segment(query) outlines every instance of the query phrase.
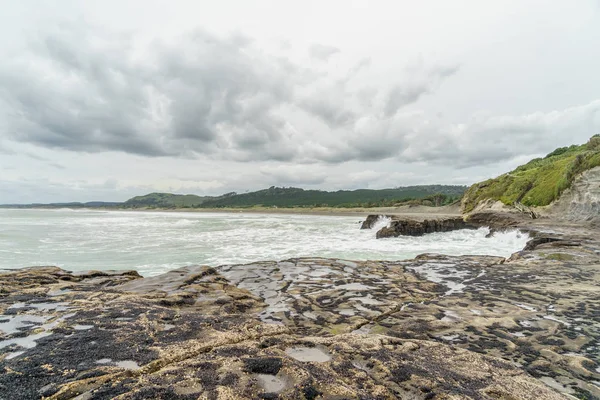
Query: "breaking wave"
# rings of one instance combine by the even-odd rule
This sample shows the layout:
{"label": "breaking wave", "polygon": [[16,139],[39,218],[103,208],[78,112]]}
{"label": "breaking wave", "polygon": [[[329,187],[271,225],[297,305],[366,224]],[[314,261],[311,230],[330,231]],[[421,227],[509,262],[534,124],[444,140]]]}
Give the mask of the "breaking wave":
{"label": "breaking wave", "polygon": [[72,270],[105,269],[137,269],[144,275],[154,275],[182,266],[193,264],[219,265],[245,263],[261,260],[279,260],[297,257],[323,257],[353,260],[396,260],[412,258],[421,253],[441,253],[450,255],[479,254],[507,256],[523,248],[530,237],[517,231],[499,232],[486,239],[487,228],[428,234],[421,237],[375,238],[376,231],[389,223],[389,219],[380,219],[373,229],[360,230],[360,217],[227,213],[194,213],[132,212],[112,211],[100,213],[90,211],[0,210],[0,268],[14,268],[38,265],[55,265]]}

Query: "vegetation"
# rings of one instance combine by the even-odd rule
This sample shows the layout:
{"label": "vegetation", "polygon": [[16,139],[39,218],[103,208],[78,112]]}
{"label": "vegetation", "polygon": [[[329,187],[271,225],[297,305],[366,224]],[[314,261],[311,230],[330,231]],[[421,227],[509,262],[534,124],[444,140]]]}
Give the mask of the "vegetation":
{"label": "vegetation", "polygon": [[394,206],[409,201],[415,201],[434,206],[438,206],[450,203],[459,199],[467,188],[463,186],[428,185],[430,186],[419,186],[403,187],[392,189],[373,190],[363,189],[348,191],[343,190],[332,192],[316,190],[306,190],[292,187],[288,188],[272,187],[268,189],[242,194],[237,194],[205,201],[199,206],[209,208],[238,208],[258,206],[269,207],[338,207],[342,208]]}
{"label": "vegetation", "polygon": [[422,186],[401,187],[393,189],[371,190],[364,189],[349,191],[344,190],[333,192],[314,190],[307,190],[291,187],[274,187],[253,192],[239,194],[234,192],[215,197],[203,197],[192,195],[178,195],[167,193],[153,193],[143,196],[138,196],[131,199],[121,205],[125,208],[238,208],[261,207],[334,207],[346,208],[363,207],[382,207],[408,203],[432,206],[441,206],[457,201],[466,190],[465,186],[428,185]]}
{"label": "vegetation", "polygon": [[462,203],[465,212],[470,212],[476,207],[478,203],[489,199],[498,200],[508,205],[516,203],[521,203],[527,206],[544,206],[548,205],[558,198],[564,190],[570,187],[576,177],[584,171],[600,165],[600,135],[595,135],[585,144],[558,148],[543,158],[536,158],[508,173],[471,186],[464,195]]}
{"label": "vegetation", "polygon": [[43,203],[21,204],[0,204],[0,208],[72,208],[115,208],[123,204],[119,202],[111,202],[93,201],[91,202],[82,203],[80,202],[56,203],[42,204]]}
{"label": "vegetation", "polygon": [[189,194],[185,195],[166,193],[151,193],[146,195],[134,197],[121,204],[121,207],[126,208],[177,208],[196,207],[201,205],[205,201],[212,198],[210,197],[203,197]]}
{"label": "vegetation", "polygon": [[105,203],[101,202],[12,205],[0,205],[0,207],[41,208],[51,208],[66,207],[70,208],[93,207],[128,209],[164,209],[187,208],[239,208],[262,207],[329,207],[350,208],[395,206],[402,204],[416,204],[430,206],[440,206],[453,203],[459,200],[467,188],[466,186],[426,185],[428,186],[415,186],[376,190],[363,189],[348,191],[343,190],[332,192],[316,190],[306,190],[299,188],[272,187],[267,189],[241,194],[233,192],[216,197],[165,193],[152,193],[142,196],[136,196],[123,203]]}

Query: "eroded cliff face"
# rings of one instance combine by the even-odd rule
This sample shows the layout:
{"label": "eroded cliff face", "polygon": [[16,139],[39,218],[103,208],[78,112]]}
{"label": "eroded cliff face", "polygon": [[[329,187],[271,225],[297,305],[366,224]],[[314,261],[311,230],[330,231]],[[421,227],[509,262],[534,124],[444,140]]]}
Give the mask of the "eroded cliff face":
{"label": "eroded cliff face", "polygon": [[564,397],[554,389],[583,398],[600,397],[600,332],[597,328],[600,321],[600,244],[594,231],[564,230],[552,226],[553,234],[538,234],[528,247],[507,260],[501,257],[422,255],[413,260],[355,262],[335,259],[307,258],[216,267],[197,266],[178,269],[158,277],[142,278],[134,272],[106,272],[72,273],[51,266],[0,273],[0,393],[0,399],[167,399],[346,399],[350,398],[379,399],[559,399]]}
{"label": "eroded cliff face", "polygon": [[558,218],[570,221],[591,221],[600,222],[600,167],[596,167],[585,172],[575,180],[571,188],[564,192],[560,199],[554,205],[550,207],[550,212]]}

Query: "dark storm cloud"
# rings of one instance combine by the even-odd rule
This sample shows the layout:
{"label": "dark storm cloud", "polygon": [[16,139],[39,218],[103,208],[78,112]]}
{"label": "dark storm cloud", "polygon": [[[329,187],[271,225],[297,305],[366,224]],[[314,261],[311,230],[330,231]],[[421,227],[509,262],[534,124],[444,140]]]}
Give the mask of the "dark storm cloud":
{"label": "dark storm cloud", "polygon": [[339,48],[332,46],[325,45],[319,44],[313,44],[309,49],[309,53],[312,58],[318,59],[323,61],[327,61],[330,57],[340,52]]}

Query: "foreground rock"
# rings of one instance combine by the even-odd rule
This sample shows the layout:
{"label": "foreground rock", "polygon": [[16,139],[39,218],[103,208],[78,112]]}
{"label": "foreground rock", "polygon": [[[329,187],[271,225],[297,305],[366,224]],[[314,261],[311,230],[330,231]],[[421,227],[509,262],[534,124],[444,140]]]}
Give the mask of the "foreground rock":
{"label": "foreground rock", "polygon": [[459,399],[561,399],[567,394],[586,399],[600,398],[600,292],[600,248],[597,231],[586,231],[578,227],[546,227],[540,224],[527,228],[539,232],[527,248],[507,260],[499,257],[422,255],[413,260],[397,262],[363,262],[310,258],[217,267],[186,267],[157,277],[142,278],[134,272],[69,273],[53,266],[0,273],[0,394],[0,399],[205,399],[281,398],[286,399]]}

